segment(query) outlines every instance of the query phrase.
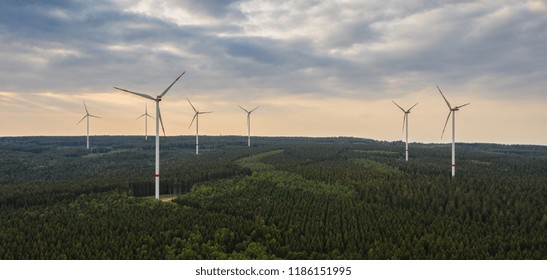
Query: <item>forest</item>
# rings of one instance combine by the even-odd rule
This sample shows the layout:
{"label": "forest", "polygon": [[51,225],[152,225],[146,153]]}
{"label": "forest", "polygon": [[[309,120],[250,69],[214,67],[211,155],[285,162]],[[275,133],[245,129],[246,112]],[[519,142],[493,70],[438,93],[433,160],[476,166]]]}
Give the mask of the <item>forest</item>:
{"label": "forest", "polygon": [[253,137],[251,147],[246,147],[246,138],[239,136],[200,136],[200,155],[194,155],[194,138],[189,136],[161,138],[161,193],[168,201],[154,200],[154,141],[135,136],[92,136],[91,150],[86,150],[84,137],[0,137],[0,259],[356,259],[547,259],[547,146],[457,143],[457,177],[450,176],[451,149],[449,144],[411,144],[409,162],[404,161],[404,143],[345,137],[317,138],[291,137]]}

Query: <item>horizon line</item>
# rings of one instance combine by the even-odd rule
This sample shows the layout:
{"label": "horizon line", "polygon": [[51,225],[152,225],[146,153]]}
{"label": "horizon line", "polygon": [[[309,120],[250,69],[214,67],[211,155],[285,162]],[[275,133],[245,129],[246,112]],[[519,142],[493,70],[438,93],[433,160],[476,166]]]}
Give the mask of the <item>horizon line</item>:
{"label": "horizon line", "polygon": [[[324,138],[351,138],[381,142],[387,142],[391,143],[400,142],[404,143],[404,140],[384,140],[354,136],[341,135],[335,136],[313,136],[291,135],[280,135],[272,136],[254,135],[250,137],[271,138],[311,138],[315,139]],[[527,143],[507,143],[485,142],[476,142],[456,141],[456,143],[465,144],[490,144],[497,145],[520,146],[536,146],[547,147],[547,144]],[[3,138],[38,137],[86,137],[81,135],[0,135],[0,139]],[[137,135],[121,134],[117,135],[89,135],[95,137],[141,137],[144,135]],[[416,141],[408,143],[431,145],[450,145],[452,141],[444,142],[419,142]],[[225,135],[199,135],[202,137],[249,137],[246,135],[232,135],[229,134]],[[190,134],[184,135],[178,135],[162,136],[159,138],[172,137],[195,137],[195,134]],[[156,135],[148,135],[152,138]]]}

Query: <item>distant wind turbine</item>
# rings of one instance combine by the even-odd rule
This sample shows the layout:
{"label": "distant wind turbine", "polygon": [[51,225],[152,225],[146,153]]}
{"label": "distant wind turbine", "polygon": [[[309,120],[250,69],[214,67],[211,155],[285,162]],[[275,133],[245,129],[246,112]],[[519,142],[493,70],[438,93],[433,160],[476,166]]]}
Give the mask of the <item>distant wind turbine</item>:
{"label": "distant wind turbine", "polygon": [[100,118],[102,118],[91,114],[90,115],[85,102],[84,100],[83,102],[86,113],[82,119],[77,123],[77,125],[83,121],[83,120],[87,118],[87,149],[91,148],[90,147],[89,142],[89,117]]}
{"label": "distant wind turbine", "polygon": [[184,72],[176,78],[173,83],[169,86],[159,95],[155,98],[149,95],[135,92],[120,88],[114,87],[116,89],[152,100],[156,102],[156,126],[155,165],[155,198],[159,200],[160,186],[160,169],[159,165],[160,161],[160,149],[159,134],[159,130],[160,124],[165,136],[165,132],[161,116],[160,108],[159,103],[162,99],[162,98],[179,79],[179,78],[186,73]]}
{"label": "distant wind turbine", "polygon": [[247,113],[247,119],[248,137],[248,144],[249,148],[251,146],[250,141],[250,117],[251,113],[260,107],[260,106],[255,107],[254,109],[249,111],[242,107],[243,106],[238,105],[239,107]]}
{"label": "distant wind turbine", "polygon": [[155,119],[147,113],[147,105],[145,102],[145,113],[138,117],[137,119],[141,119],[139,118],[144,117],[145,119],[145,140],[147,140],[147,120],[148,118]]}
{"label": "distant wind turbine", "polygon": [[195,112],[194,116],[189,126],[189,128],[191,127],[195,119],[196,123],[196,155],[200,154],[199,153],[199,115],[201,114],[212,113],[212,111],[202,112],[198,111],[192,104],[190,100],[187,98],[188,101],[191,106]]}
{"label": "distant wind turbine", "polygon": [[437,86],[437,87],[441,95],[445,101],[450,111],[447,117],[443,130],[441,137],[442,138],[444,134],[448,121],[451,115],[452,115],[452,165],[452,177],[456,176],[455,175],[455,115],[456,111],[459,111],[459,109],[470,104],[471,103],[467,103],[459,106],[452,107],[440,89],[438,85]]}
{"label": "distant wind turbine", "polygon": [[411,107],[407,110],[404,110],[403,108],[393,101],[392,101],[394,104],[404,112],[403,127],[403,131],[405,131],[405,125],[406,127],[406,134],[405,145],[406,161],[408,161],[408,114],[410,114],[410,111],[419,103],[417,103]]}

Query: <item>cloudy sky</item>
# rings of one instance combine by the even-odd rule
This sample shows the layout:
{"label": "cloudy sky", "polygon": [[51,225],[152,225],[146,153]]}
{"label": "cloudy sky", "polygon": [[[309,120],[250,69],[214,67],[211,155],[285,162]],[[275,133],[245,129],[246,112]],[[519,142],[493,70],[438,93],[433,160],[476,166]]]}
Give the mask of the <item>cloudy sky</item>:
{"label": "cloudy sky", "polygon": [[252,116],[253,134],[269,136],[353,136],[393,141],[402,139],[403,114],[390,100],[408,108],[419,101],[410,116],[410,139],[419,142],[449,142],[450,134],[440,138],[448,110],[435,85],[439,85],[452,105],[472,103],[457,113],[457,141],[534,144],[547,145],[547,0],[514,1],[348,0],[333,1],[177,0],[74,0],[7,0],[0,3],[0,136],[29,135],[82,135],[86,125],[75,126],[85,113],[82,101],[86,100],[90,113],[103,117],[91,121],[92,135],[135,135],[144,133],[144,123],[134,119],[144,112],[145,102],[153,115],[154,104],[142,98],[115,90],[113,86],[153,95],[160,94],[182,71],[187,72],[160,102],[167,135],[187,135],[195,132],[187,128],[194,113],[185,98],[190,98],[198,110],[215,112],[200,118],[200,133],[211,135],[242,135],[246,133],[246,115],[237,105],[249,108],[261,106]]}

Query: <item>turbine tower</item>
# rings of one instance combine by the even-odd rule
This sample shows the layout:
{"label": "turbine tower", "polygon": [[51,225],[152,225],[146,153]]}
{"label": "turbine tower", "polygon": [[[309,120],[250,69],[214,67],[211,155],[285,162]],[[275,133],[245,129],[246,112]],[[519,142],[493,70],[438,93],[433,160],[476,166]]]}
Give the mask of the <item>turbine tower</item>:
{"label": "turbine tower", "polygon": [[102,118],[91,114],[89,114],[85,101],[83,101],[84,106],[86,113],[82,119],[77,123],[77,125],[83,121],[83,120],[87,118],[87,146],[86,146],[88,150],[90,149],[89,140],[89,117],[100,118]]}
{"label": "turbine tower", "polygon": [[406,127],[406,131],[405,150],[406,155],[405,157],[407,162],[408,160],[408,114],[410,114],[410,112],[418,103],[415,104],[407,110],[404,110],[403,108],[393,101],[392,101],[394,104],[404,112],[403,127],[403,131],[405,131],[405,125]]}
{"label": "turbine tower", "polygon": [[199,153],[199,115],[201,114],[212,113],[212,111],[202,112],[198,111],[192,104],[190,100],[187,98],[188,101],[191,106],[195,112],[194,116],[190,124],[189,128],[191,127],[195,119],[196,123],[196,155],[200,154]]}
{"label": "turbine tower", "polygon": [[239,107],[247,113],[247,120],[248,136],[248,145],[250,148],[250,117],[251,113],[260,107],[260,106],[255,107],[253,110],[249,111],[243,108],[242,106],[238,105]]}
{"label": "turbine tower", "polygon": [[442,140],[447,124],[451,115],[452,115],[452,165],[451,163],[452,169],[452,177],[456,176],[455,175],[455,115],[456,111],[459,111],[459,109],[470,104],[471,103],[467,103],[459,106],[452,107],[440,89],[437,84],[437,87],[441,95],[445,101],[450,111],[447,117],[443,130],[441,137]]}
{"label": "turbine tower", "polygon": [[147,140],[147,120],[148,118],[155,119],[147,113],[147,105],[145,102],[145,113],[138,117],[137,119],[141,119],[139,118],[144,117],[145,119],[145,140]]}
{"label": "turbine tower", "polygon": [[159,95],[155,98],[149,95],[135,92],[120,88],[114,87],[116,89],[129,93],[140,96],[144,98],[152,100],[156,102],[156,132],[155,155],[155,198],[159,200],[160,186],[160,169],[159,165],[160,161],[160,151],[159,132],[159,128],[160,124],[165,136],[165,132],[162,120],[161,115],[159,104],[163,97],[179,79],[179,78],[186,73],[184,72],[176,78],[173,83],[169,86]]}

